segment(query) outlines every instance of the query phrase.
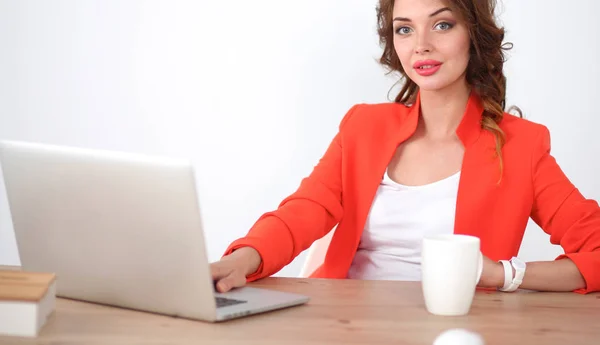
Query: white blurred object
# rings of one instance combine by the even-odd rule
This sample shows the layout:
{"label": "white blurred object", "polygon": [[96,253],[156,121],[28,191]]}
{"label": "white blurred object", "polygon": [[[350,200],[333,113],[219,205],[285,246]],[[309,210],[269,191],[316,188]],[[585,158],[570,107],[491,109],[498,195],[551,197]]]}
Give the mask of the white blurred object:
{"label": "white blurred object", "polygon": [[450,329],[440,334],[434,341],[433,345],[485,345],[484,339],[477,333],[464,329]]}
{"label": "white blurred object", "polygon": [[323,264],[326,254],[334,233],[335,229],[334,227],[328,234],[314,242],[308,250],[308,254],[302,267],[300,272],[299,277],[303,278],[307,278],[317,269]]}

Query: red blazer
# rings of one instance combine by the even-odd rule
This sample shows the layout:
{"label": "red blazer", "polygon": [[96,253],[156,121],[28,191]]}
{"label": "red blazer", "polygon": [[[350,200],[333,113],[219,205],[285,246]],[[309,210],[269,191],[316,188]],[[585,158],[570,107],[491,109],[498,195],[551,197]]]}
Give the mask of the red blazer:
{"label": "red blazer", "polygon": [[[587,288],[575,291],[581,293],[600,291],[600,209],[597,202],[585,198],[568,179],[550,153],[550,136],[547,127],[507,114],[500,124],[507,140],[503,149],[504,170],[500,184],[499,162],[495,155],[495,141],[493,135],[480,127],[483,108],[480,98],[473,92],[469,99],[464,116],[456,132],[465,148],[457,198],[454,233],[467,234],[480,237],[482,253],[493,260],[508,259],[518,254],[524,232],[530,216],[549,236],[551,243],[561,245],[565,253],[556,259],[568,257],[577,265],[586,282]],[[298,189],[282,201],[278,208],[261,216],[246,236],[233,242],[227,249],[225,255],[242,246],[251,246],[261,254],[262,262],[257,272],[246,278],[251,281],[274,274],[337,225],[324,262],[311,276],[317,278],[345,278],[357,249],[372,202],[383,175],[398,145],[413,135],[417,126],[420,102],[418,97],[417,102],[411,107],[395,103],[354,105],[342,120],[337,133],[327,150],[310,175],[303,179]]]}

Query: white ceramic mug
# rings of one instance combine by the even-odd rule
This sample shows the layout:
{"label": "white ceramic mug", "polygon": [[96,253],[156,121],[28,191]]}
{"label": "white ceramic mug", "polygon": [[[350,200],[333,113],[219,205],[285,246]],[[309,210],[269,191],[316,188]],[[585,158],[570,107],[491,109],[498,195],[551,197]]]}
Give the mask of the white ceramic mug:
{"label": "white ceramic mug", "polygon": [[423,239],[422,256],[422,289],[427,310],[432,314],[446,316],[456,316],[468,314],[473,300],[477,284],[480,279],[483,267],[483,259],[480,249],[480,239],[474,236],[450,234],[445,235],[428,236]]}

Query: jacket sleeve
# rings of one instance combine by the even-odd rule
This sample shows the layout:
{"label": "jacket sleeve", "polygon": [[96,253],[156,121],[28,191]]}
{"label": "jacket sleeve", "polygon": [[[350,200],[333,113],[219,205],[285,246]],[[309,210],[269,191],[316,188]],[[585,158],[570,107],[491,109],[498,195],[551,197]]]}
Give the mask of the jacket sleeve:
{"label": "jacket sleeve", "polygon": [[258,251],[262,259],[261,263],[257,271],[246,278],[248,282],[272,275],[282,269],[304,250],[310,247],[313,242],[327,234],[342,219],[343,209],[341,200],[342,190],[342,145],[343,127],[359,105],[356,105],[349,110],[340,123],[338,132],[333,139],[325,153],[314,168],[310,175],[302,180],[298,189],[292,194],[286,197],[279,205],[277,209],[262,215],[245,236],[231,243],[223,255],[227,255],[244,246],[250,246]]}
{"label": "jacket sleeve", "polygon": [[544,231],[550,235],[550,241],[554,244],[560,244],[564,250],[564,254],[556,259],[570,258],[579,269],[586,283],[586,288],[574,291],[578,293],[585,293],[600,291],[600,209],[596,201],[585,198],[565,175],[550,152],[550,135],[547,127],[542,127],[538,135],[532,158],[532,173],[534,192],[534,199],[531,217]]}

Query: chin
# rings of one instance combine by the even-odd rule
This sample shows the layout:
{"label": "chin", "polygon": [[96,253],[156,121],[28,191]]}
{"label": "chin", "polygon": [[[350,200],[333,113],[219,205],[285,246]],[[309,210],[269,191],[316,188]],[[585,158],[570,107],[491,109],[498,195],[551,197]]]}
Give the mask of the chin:
{"label": "chin", "polygon": [[445,89],[450,86],[452,85],[452,83],[439,81],[440,82],[432,81],[417,81],[419,80],[415,81],[415,82],[421,91],[429,91],[427,92],[435,91],[439,91]]}
{"label": "chin", "polygon": [[417,76],[412,79],[417,85],[421,91],[426,91],[430,92],[435,91],[440,91],[457,84],[459,78],[455,79],[432,76],[428,77]]}

